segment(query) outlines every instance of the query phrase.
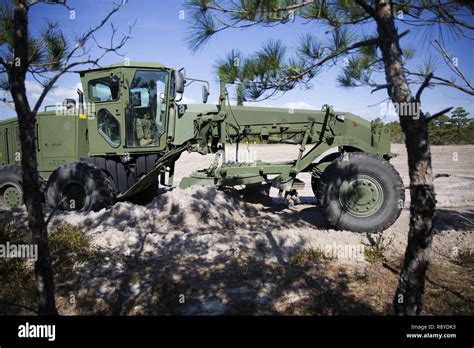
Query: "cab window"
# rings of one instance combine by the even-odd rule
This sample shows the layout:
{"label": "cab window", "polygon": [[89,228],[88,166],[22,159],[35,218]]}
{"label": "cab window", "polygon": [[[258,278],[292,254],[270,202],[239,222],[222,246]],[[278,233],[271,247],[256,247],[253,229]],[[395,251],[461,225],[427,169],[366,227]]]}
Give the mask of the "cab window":
{"label": "cab window", "polygon": [[101,102],[114,101],[119,98],[119,83],[118,79],[114,79],[110,77],[103,77],[105,78],[96,79],[89,81],[89,97],[91,101],[96,102]]}
{"label": "cab window", "polygon": [[120,126],[119,122],[109,111],[105,109],[101,109],[97,115],[97,125],[99,134],[113,147],[118,147],[120,144]]}

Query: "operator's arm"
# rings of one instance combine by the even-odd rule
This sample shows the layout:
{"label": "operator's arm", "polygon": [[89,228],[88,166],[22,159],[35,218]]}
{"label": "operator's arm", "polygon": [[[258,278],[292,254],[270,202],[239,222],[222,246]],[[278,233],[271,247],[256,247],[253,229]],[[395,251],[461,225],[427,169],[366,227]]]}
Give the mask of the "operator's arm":
{"label": "operator's arm", "polygon": [[140,141],[140,145],[143,146],[149,145],[154,141],[151,139],[141,138]]}

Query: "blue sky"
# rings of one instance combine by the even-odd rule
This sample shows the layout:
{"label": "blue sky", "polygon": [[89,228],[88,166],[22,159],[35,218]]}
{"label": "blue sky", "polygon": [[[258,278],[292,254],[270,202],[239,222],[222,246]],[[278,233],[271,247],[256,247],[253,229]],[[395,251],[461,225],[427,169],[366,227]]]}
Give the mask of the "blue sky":
{"label": "blue sky", "polygon": [[[316,23],[302,24],[301,21],[269,28],[257,27],[244,30],[228,30],[215,35],[205,47],[194,55],[188,48],[185,39],[190,18],[181,0],[130,0],[126,6],[112,17],[112,22],[119,28],[119,33],[127,31],[127,23],[137,20],[130,39],[122,51],[130,61],[157,61],[167,66],[178,68],[186,67],[187,76],[208,80],[211,84],[210,102],[215,102],[218,97],[218,85],[213,73],[213,66],[217,58],[236,48],[246,54],[250,54],[259,48],[265,42],[272,39],[280,39],[289,47],[296,46],[299,36],[309,32],[324,38],[325,29]],[[387,121],[395,119],[394,115],[385,116],[381,115],[382,108],[379,103],[387,98],[385,90],[370,95],[370,88],[343,89],[336,86],[336,77],[342,67],[341,63],[317,76],[312,82],[313,87],[308,90],[298,88],[280,97],[257,104],[261,106],[319,108],[324,104],[332,104],[336,110],[353,112],[369,119],[381,116]],[[76,10],[75,19],[70,19],[69,11],[62,7],[40,4],[33,7],[30,12],[30,31],[33,36],[43,28],[47,20],[58,21],[67,37],[71,38],[98,23],[113,5],[111,0],[77,0],[68,2]],[[444,87],[425,90],[422,100],[423,111],[435,112],[450,106],[462,106],[474,116],[474,98],[466,94]],[[474,54],[472,48],[472,41],[455,39],[447,42],[446,47],[458,60],[460,68],[474,82]],[[80,80],[76,74],[69,74],[62,77],[43,105],[60,102],[67,97],[76,98],[75,90]],[[403,40],[402,45],[410,44],[417,49],[417,56],[411,62],[411,67],[421,64],[428,55],[430,48],[423,33],[431,29],[413,29]],[[187,89],[185,93],[185,100],[189,102],[200,102],[200,89],[198,84]],[[30,77],[27,84],[29,98],[34,101],[41,89],[39,85]],[[99,42],[108,43],[110,36],[110,25],[96,35]],[[14,115],[14,111],[0,103],[0,120]],[[102,61],[103,65],[120,61],[125,58],[111,54]],[[446,76],[447,68],[441,63],[437,73]]]}

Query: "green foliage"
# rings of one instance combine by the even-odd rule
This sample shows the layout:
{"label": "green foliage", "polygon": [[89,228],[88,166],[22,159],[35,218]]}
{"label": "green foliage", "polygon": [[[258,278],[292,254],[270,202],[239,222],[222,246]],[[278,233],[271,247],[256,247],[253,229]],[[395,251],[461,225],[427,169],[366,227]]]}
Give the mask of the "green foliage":
{"label": "green foliage", "polygon": [[[9,44],[11,45],[13,41],[13,34],[14,22],[13,11],[10,5],[6,4],[0,6],[0,45]],[[10,53],[12,52],[7,52]]]}
{"label": "green foliage", "polygon": [[295,252],[292,256],[290,261],[290,265],[296,267],[301,267],[313,262],[328,261],[334,259],[333,255],[325,253],[323,249],[317,248],[311,248],[309,249],[302,249]]}
{"label": "green foliage", "polygon": [[218,60],[214,68],[216,74],[219,79],[227,84],[237,84],[237,99],[239,103],[248,100],[256,100],[271,88],[277,91],[286,91],[293,88],[295,83],[288,82],[289,78],[295,78],[303,68],[299,62],[286,56],[286,47],[278,40],[270,40],[262,46],[260,50],[249,56],[245,57],[237,50],[230,51],[225,57]]}
{"label": "green foliage", "polygon": [[60,223],[49,236],[49,241],[50,253],[54,256],[55,260],[53,263],[53,269],[56,274],[66,269],[71,268],[77,262],[84,261],[87,256],[91,253],[89,238],[85,234],[83,230],[73,225],[66,223]]}
{"label": "green foliage", "polygon": [[307,33],[300,37],[299,44],[297,50],[300,56],[304,58],[307,57],[313,59],[320,59],[323,54],[323,47],[321,42],[313,35]]}
{"label": "green foliage", "polygon": [[[428,132],[430,143],[434,145],[465,144],[474,144],[474,119],[468,118],[469,113],[466,112],[464,108],[458,107],[452,111],[451,118],[447,115],[442,115],[431,121],[428,125]],[[389,128],[392,142],[396,143],[400,143],[404,141],[404,135],[399,122],[395,121],[384,124],[380,118],[377,118],[371,122],[373,134],[378,129],[384,126]]]}
{"label": "green foliage", "polygon": [[211,16],[204,12],[200,15],[196,15],[196,20],[190,28],[187,34],[187,39],[189,44],[189,48],[194,52],[205,45],[213,34],[217,32],[216,24]]}
{"label": "green foliage", "polygon": [[464,108],[460,107],[453,110],[450,117],[443,115],[432,121],[429,126],[429,133],[430,139],[434,145],[453,144],[470,144],[474,143],[474,120],[468,118],[469,113],[466,112]]}
{"label": "green foliage", "polygon": [[335,51],[341,51],[346,50],[348,46],[354,43],[356,36],[350,31],[345,27],[342,28],[333,30],[332,36],[333,50]]}
{"label": "green foliage", "polygon": [[361,54],[357,55],[354,55],[347,60],[342,72],[337,78],[338,84],[343,87],[356,87],[358,84],[358,82],[370,83],[370,72],[369,67],[374,63],[372,59],[369,55]]}
{"label": "green foliage", "polygon": [[[67,57],[68,51],[67,41],[56,22],[48,22],[45,28],[39,34],[35,35],[29,34],[29,65],[28,72],[42,74],[47,72],[59,70]],[[13,53],[13,9],[9,4],[5,3],[0,6],[0,45],[2,49],[0,56],[5,62],[12,62],[14,56]],[[6,84],[3,88],[9,88]]]}
{"label": "green foliage", "polygon": [[226,83],[233,84],[238,78],[242,79],[242,69],[240,68],[243,58],[241,52],[237,49],[232,49],[227,55],[224,59],[219,59],[214,67],[216,71],[220,81],[224,81]]}
{"label": "green foliage", "polygon": [[401,128],[400,124],[396,121],[393,121],[388,123],[387,122],[386,126],[389,130],[391,135],[391,141],[395,143],[403,143],[405,139],[405,136]]}
{"label": "green foliage", "polygon": [[470,114],[462,107],[458,107],[452,111],[451,122],[455,127],[461,128],[465,127],[469,124],[470,120],[467,116]]}
{"label": "green foliage", "polygon": [[364,10],[352,0],[339,0],[335,1],[317,0],[312,3],[308,2],[308,5],[304,7],[298,12],[302,17],[306,19],[321,20],[326,21],[330,26],[339,27],[345,24],[360,21],[364,16]]}
{"label": "green foliage", "polygon": [[376,134],[379,129],[383,128],[384,124],[382,120],[378,117],[377,118],[371,121],[371,126],[372,134]]}
{"label": "green foliage", "polygon": [[430,73],[434,73],[438,64],[438,62],[436,58],[432,55],[428,55],[428,57],[424,60],[422,64],[417,66],[418,73],[424,76],[425,77],[429,75]]}
{"label": "green foliage", "polygon": [[314,3],[304,8],[301,13],[304,18],[317,19],[325,19],[331,22],[335,22],[336,20],[335,16],[333,12],[328,3],[328,2],[320,0],[316,0]]}
{"label": "green foliage", "polygon": [[[2,285],[0,288],[0,314],[30,314],[36,310],[36,299],[34,265],[33,261],[22,258],[0,258],[0,277],[2,280]],[[61,223],[50,233],[49,240],[50,252],[53,263],[53,269],[55,276],[67,277],[73,274],[73,270],[76,264],[88,260],[94,256],[92,252],[89,239],[81,229],[67,223]],[[30,232],[23,228],[12,227],[8,229],[0,228],[0,244],[4,244],[8,241],[11,244],[31,244],[31,236]]]}
{"label": "green foliage", "polygon": [[[33,263],[23,258],[0,258],[0,277],[1,281],[0,292],[0,314],[5,315],[31,314],[34,313],[36,306],[34,274],[33,273]],[[0,229],[0,244],[4,245],[8,242],[11,244],[30,244],[32,239],[28,237],[27,229],[1,228]]]}
{"label": "green foliage", "polygon": [[[230,1],[206,0],[186,0],[191,13],[190,27],[192,32],[188,39],[190,49],[195,50],[204,45],[211,36],[221,31],[261,26],[268,27],[294,22],[299,17],[303,24],[311,23],[318,24],[330,38],[327,42],[322,43],[314,30],[303,36],[293,51],[293,57],[285,57],[285,49],[277,64],[272,64],[268,60],[272,56],[255,54],[249,63],[249,74],[245,75],[247,83],[243,83],[242,93],[246,95],[246,100],[270,97],[278,93],[284,93],[296,87],[309,88],[311,80],[324,68],[338,66],[340,71],[337,81],[340,86],[348,88],[363,86],[375,88],[385,85],[381,74],[385,68],[379,48],[383,37],[379,38],[375,16],[369,8],[374,8],[374,2],[366,2],[367,7],[353,0],[337,0],[333,1],[321,0],[307,1],[285,0],[252,0]],[[449,1],[441,6],[434,0],[412,1],[390,2],[395,23],[401,23],[409,27],[430,27],[436,25],[439,30],[429,30],[429,36],[435,33],[442,42],[445,30],[458,37],[471,38],[463,31],[472,30],[472,26],[464,20],[474,6],[468,1]],[[433,56],[432,52],[428,51],[424,62],[414,69],[405,71],[411,84],[421,84],[427,75],[434,72],[441,61]],[[449,86],[470,94],[470,88],[464,88],[456,82],[459,72],[453,70],[454,76],[443,79],[433,78],[429,87],[436,85]],[[415,56],[415,48],[409,45],[402,50],[404,64]],[[400,37],[408,33],[408,30],[400,33]],[[423,41],[434,41],[429,37]],[[265,73],[264,68],[272,69]],[[439,55],[439,49],[433,53]],[[339,63],[344,59],[344,65]],[[443,80],[453,81],[448,83]]]}
{"label": "green foliage", "polygon": [[416,52],[415,48],[410,46],[403,49],[403,55],[405,60],[409,60],[414,58]]}
{"label": "green foliage", "polygon": [[[248,0],[237,2],[222,3],[217,1],[188,0],[187,4],[193,18],[190,27],[188,42],[190,49],[194,51],[203,46],[211,36],[220,31],[230,28],[242,28],[256,24],[268,26],[291,21],[297,16],[307,19],[322,20],[334,28],[329,31],[329,39],[325,42],[320,42],[312,32],[302,36],[292,55],[287,54],[288,48],[277,40],[267,42],[258,51],[242,60],[238,68],[229,66],[229,59],[235,52],[231,51],[224,59],[218,59],[216,73],[228,83],[234,83],[241,86],[241,95],[237,95],[237,100],[260,100],[268,98],[278,93],[284,93],[296,87],[311,88],[309,82],[319,71],[325,62],[334,63],[340,58],[350,54],[354,49],[352,47],[360,38],[353,30],[344,25],[348,22],[366,22],[363,9],[353,1],[341,0],[334,3],[323,0],[302,4],[292,0]],[[358,77],[367,81],[370,77],[364,69],[372,64],[378,55],[373,42],[357,46],[363,56],[357,59]]]}
{"label": "green foliage", "polygon": [[382,235],[384,234],[379,234],[376,238],[373,244],[369,245],[365,245],[364,251],[364,255],[366,260],[372,263],[377,262],[383,260],[384,254],[388,248],[393,242],[394,238],[387,238]]}

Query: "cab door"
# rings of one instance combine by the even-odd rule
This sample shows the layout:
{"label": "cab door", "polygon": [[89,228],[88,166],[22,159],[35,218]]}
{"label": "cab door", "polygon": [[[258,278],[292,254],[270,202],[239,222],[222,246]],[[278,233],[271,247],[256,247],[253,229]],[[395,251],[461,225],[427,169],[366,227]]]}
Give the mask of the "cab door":
{"label": "cab door", "polygon": [[88,79],[82,82],[86,89],[85,94],[87,102],[85,106],[88,117],[89,154],[94,155],[110,153],[122,153],[123,144],[122,139],[123,109],[122,102],[122,96],[120,90],[120,79],[110,71],[92,74]]}
{"label": "cab door", "polygon": [[129,89],[129,101],[127,105],[125,117],[126,123],[126,145],[129,151],[140,151],[155,152],[165,148],[167,141],[168,114],[169,104],[170,86],[169,71],[162,69],[151,69],[142,68],[138,69],[128,69],[125,76],[127,80],[131,82]]}

